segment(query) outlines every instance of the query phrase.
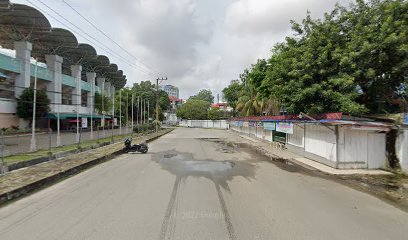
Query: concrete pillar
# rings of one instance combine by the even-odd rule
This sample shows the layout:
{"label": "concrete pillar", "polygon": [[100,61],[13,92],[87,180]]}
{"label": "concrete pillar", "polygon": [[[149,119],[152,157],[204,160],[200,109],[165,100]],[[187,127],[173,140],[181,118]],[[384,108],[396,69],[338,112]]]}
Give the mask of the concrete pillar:
{"label": "concrete pillar", "polygon": [[46,57],[47,66],[50,71],[52,75],[52,81],[48,83],[47,84],[47,94],[52,104],[51,105],[51,111],[54,112],[58,112],[59,110],[60,105],[62,102],[62,66],[63,58],[57,55],[48,55],[44,56]]}
{"label": "concrete pillar", "polygon": [[87,93],[87,105],[88,111],[89,113],[94,112],[94,103],[95,87],[95,83],[96,73],[92,72],[87,72],[86,74],[87,78],[87,82],[89,83],[91,87],[90,92]]}
{"label": "concrete pillar", "polygon": [[72,101],[73,105],[78,106],[78,109],[81,105],[81,76],[82,66],[80,65],[72,65],[71,68],[71,76],[75,78],[75,86],[72,92]]}
{"label": "concrete pillar", "polygon": [[111,83],[109,82],[105,82],[105,92],[107,97],[111,97]]}
{"label": "concrete pillar", "polygon": [[62,66],[63,58],[57,55],[46,55],[47,66],[50,71],[52,75],[52,81],[47,84],[47,94],[51,102],[51,111],[57,113],[57,134],[56,145],[61,147],[60,126],[60,119],[59,115],[61,110],[62,98]]}
{"label": "concrete pillar", "polygon": [[14,94],[17,99],[21,94],[25,88],[29,88],[30,86],[31,68],[30,57],[31,59],[32,44],[30,42],[24,41],[17,41],[19,42],[14,42],[14,45],[16,53],[16,59],[20,60],[21,62],[20,68],[20,72],[21,73],[16,76],[15,85],[15,90]]}
{"label": "concrete pillar", "polygon": [[112,116],[116,115],[115,114],[115,106],[114,108],[115,104],[115,87],[113,86],[111,86],[111,92],[110,90],[112,97],[112,106],[113,104],[112,111]]}

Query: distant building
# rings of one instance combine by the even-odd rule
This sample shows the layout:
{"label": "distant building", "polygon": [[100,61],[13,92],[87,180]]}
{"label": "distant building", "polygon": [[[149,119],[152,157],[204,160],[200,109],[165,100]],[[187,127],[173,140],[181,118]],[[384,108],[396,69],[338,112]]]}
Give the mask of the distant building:
{"label": "distant building", "polygon": [[169,96],[173,96],[177,98],[179,98],[179,91],[178,87],[176,87],[172,85],[163,85],[165,86],[161,86],[161,89],[166,92]]}
{"label": "distant building", "polygon": [[214,108],[218,109],[225,112],[232,112],[233,110],[233,108],[227,105],[229,104],[226,103],[215,103],[214,105],[213,103],[211,107]]}
{"label": "distant building", "polygon": [[177,110],[183,103],[183,99],[180,99],[174,96],[169,96],[169,98],[171,106],[171,110],[173,110],[173,112]]}

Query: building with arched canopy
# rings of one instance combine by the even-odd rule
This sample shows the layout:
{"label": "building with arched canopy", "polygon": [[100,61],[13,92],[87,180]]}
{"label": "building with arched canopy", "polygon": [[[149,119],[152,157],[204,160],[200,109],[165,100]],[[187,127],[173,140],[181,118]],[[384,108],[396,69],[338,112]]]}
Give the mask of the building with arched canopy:
{"label": "building with arched canopy", "polygon": [[[63,125],[64,120],[86,119],[84,127],[88,127],[89,123],[100,124],[102,118],[113,118],[114,112],[106,112],[100,109],[95,110],[95,92],[113,98],[115,92],[125,86],[127,79],[121,70],[105,56],[99,55],[93,46],[83,43],[78,43],[77,38],[69,30],[52,27],[48,20],[41,12],[34,8],[26,5],[12,3],[2,0],[0,4],[0,122],[0,128],[15,126],[22,128],[27,127],[27,121],[18,118],[16,112],[17,100],[24,90],[33,86],[35,78],[37,81],[37,89],[45,90],[50,101],[50,113],[44,119],[50,123],[52,128]],[[39,127],[44,121],[39,120]]]}

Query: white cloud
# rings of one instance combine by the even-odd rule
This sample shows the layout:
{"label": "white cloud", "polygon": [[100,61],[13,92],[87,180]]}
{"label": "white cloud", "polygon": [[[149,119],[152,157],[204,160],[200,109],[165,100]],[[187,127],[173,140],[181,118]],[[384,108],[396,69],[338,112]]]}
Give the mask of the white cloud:
{"label": "white cloud", "polygon": [[[300,21],[306,14],[307,10],[311,11],[313,17],[321,17],[323,13],[329,11],[334,7],[336,0],[207,0],[125,0],[119,1],[103,0],[66,0],[70,3],[134,55],[148,65],[158,69],[169,77],[168,83],[180,87],[181,97],[185,98],[194,94],[202,88],[210,88],[216,96],[232,79],[237,79],[240,73],[261,57],[268,57],[271,49],[276,42],[283,41],[285,36],[290,34],[290,20]],[[131,62],[141,65],[86,23],[60,1],[44,0],[51,6],[85,30],[102,41]],[[128,77],[128,85],[151,78],[141,72],[139,67],[133,68],[116,57],[108,54],[112,62],[116,62]],[[340,0],[343,5],[353,0]],[[51,21],[54,26],[62,26],[57,22]],[[104,53],[103,49],[97,49],[99,53]],[[15,0],[25,4],[24,0]],[[78,36],[81,41],[87,41]]]}

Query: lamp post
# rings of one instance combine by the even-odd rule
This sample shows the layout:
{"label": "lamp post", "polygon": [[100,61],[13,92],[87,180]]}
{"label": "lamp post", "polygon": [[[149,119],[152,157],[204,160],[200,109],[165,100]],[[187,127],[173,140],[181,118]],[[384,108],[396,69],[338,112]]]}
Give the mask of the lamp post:
{"label": "lamp post", "polygon": [[35,124],[36,106],[36,102],[37,84],[37,74],[38,68],[37,63],[37,59],[35,59],[35,67],[34,84],[33,103],[32,128],[32,133],[30,145],[30,150],[31,152],[35,152],[37,149],[36,145],[35,130]]}
{"label": "lamp post", "polygon": [[164,80],[168,80],[168,78],[167,77],[163,78],[163,77],[161,78],[157,78],[156,81],[156,124],[155,128],[156,132],[158,132],[159,116],[158,112],[159,106],[159,80],[163,81]]}

